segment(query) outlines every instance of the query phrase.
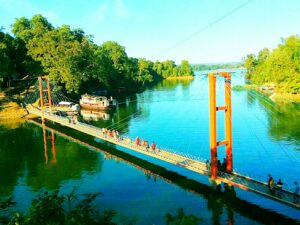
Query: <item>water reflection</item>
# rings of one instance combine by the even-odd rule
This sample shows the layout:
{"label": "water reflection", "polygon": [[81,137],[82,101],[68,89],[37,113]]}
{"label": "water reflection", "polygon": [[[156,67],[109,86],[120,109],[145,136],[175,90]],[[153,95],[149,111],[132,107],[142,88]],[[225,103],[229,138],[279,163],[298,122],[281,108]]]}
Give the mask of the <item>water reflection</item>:
{"label": "water reflection", "polygon": [[164,80],[156,85],[154,89],[157,90],[170,90],[174,89],[178,87],[182,87],[184,89],[188,89],[190,85],[193,81],[193,79],[181,80],[173,79],[167,80],[169,79],[165,80]]}
{"label": "water reflection", "polygon": [[[173,183],[187,190],[203,197],[207,200],[207,208],[211,213],[211,220],[213,224],[223,224],[225,219],[228,224],[234,224],[234,219],[235,215],[233,211],[237,211],[241,214],[254,220],[262,222],[268,221],[273,218],[284,223],[293,221],[288,219],[268,210],[266,211],[258,206],[247,202],[236,197],[236,193],[234,187],[227,185],[219,189],[220,191],[215,191],[206,185],[200,183],[182,176],[176,173],[167,170],[161,167],[148,162],[112,148],[108,148],[104,150],[94,146],[96,142],[92,145],[68,135],[60,131],[55,130],[52,128],[47,128],[49,132],[53,131],[58,135],[62,136],[65,138],[78,143],[87,147],[90,149],[103,153],[105,160],[110,160],[124,162],[143,172],[146,178],[155,182],[159,179],[163,180],[168,183]],[[262,216],[261,218],[256,218],[256,214],[258,211]],[[114,153],[110,153],[111,150]]]}
{"label": "water reflection", "polygon": [[81,109],[80,112],[80,114],[85,121],[95,121],[102,120],[106,121],[110,119],[113,112],[111,111],[103,111],[97,110]]}
{"label": "water reflection", "polygon": [[1,127],[0,140],[6,140],[1,142],[0,149],[0,196],[8,196],[12,194],[20,178],[24,178],[24,182],[34,190],[38,191],[43,188],[51,190],[59,189],[62,182],[74,179],[80,179],[84,173],[98,173],[102,167],[103,159],[93,152],[87,151],[77,144],[58,137],[53,133],[36,126],[31,126],[27,123],[14,130]]}
{"label": "water reflection", "polygon": [[[233,187],[228,187],[222,192],[216,192],[208,186],[199,183],[188,179],[176,173],[167,170],[161,167],[122,152],[115,150],[115,153],[120,154],[120,156],[113,154],[109,153],[109,149],[104,150],[67,134],[50,127],[48,127],[43,124],[34,123],[42,127],[49,134],[51,134],[51,140],[52,140],[53,134],[61,136],[66,139],[87,147],[92,150],[100,152],[104,155],[104,159],[109,161],[124,162],[143,172],[147,180],[151,180],[155,183],[159,179],[164,181],[168,183],[175,183],[189,191],[206,198],[207,200],[207,208],[212,214],[211,220],[212,220],[214,224],[222,224],[221,221],[222,221],[221,217],[227,217],[228,224],[233,224],[233,220],[234,214],[232,209],[226,209],[226,206],[222,200],[222,198],[231,198],[235,196],[235,192]],[[223,215],[225,210],[227,210],[227,214]],[[197,188],[195,185],[196,182]]]}
{"label": "water reflection", "polygon": [[[116,110],[114,111],[100,112],[87,112],[90,114],[85,114],[86,112],[81,113],[82,117],[81,119],[93,125],[98,127],[102,127],[113,128],[117,130],[121,133],[125,133],[128,132],[129,127],[129,123],[132,118],[139,117],[143,114],[141,109],[137,102],[137,98],[136,94],[131,96],[125,97],[119,97],[118,100],[118,105]],[[98,117],[97,119],[91,119],[91,115],[93,118]],[[102,119],[99,118],[102,117]]]}
{"label": "water reflection", "polygon": [[289,105],[279,107],[279,110],[272,113],[268,111],[269,130],[269,134],[277,140],[285,140],[294,142],[294,144],[298,146],[298,150],[300,150],[300,119],[299,121],[300,115],[300,105],[291,104]]}
{"label": "water reflection", "polygon": [[259,93],[250,90],[247,93],[248,102],[251,106],[256,102],[258,102],[262,109],[266,112],[267,118],[268,132],[271,137],[278,141],[284,140],[291,142],[295,145],[298,146],[298,150],[300,150],[300,129],[299,131],[300,123],[300,104],[294,104],[280,105],[271,101],[269,98]]}
{"label": "water reflection", "polygon": [[[31,141],[31,138],[26,132],[24,128],[23,130],[24,124],[18,128],[14,129],[9,129],[3,126],[0,127],[1,132],[0,133],[0,138],[1,142],[0,147],[0,197],[5,196],[9,196],[13,192],[14,188],[17,184],[18,179],[23,173],[25,166],[25,162],[27,150],[27,143]],[[36,143],[31,143],[34,145]]]}

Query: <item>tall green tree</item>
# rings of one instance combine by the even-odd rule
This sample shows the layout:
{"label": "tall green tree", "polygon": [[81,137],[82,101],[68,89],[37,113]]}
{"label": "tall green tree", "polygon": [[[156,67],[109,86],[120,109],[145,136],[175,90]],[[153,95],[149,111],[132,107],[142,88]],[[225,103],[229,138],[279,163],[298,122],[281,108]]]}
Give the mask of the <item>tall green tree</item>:
{"label": "tall green tree", "polygon": [[187,60],[182,60],[181,62],[180,71],[180,75],[185,76],[189,76],[193,75],[193,72],[189,63]]}
{"label": "tall green tree", "polygon": [[9,57],[9,49],[8,42],[7,44],[9,38],[8,37],[5,33],[0,30],[0,69],[0,85],[8,79],[12,72],[12,62],[10,58]]}
{"label": "tall green tree", "polygon": [[247,69],[247,78],[254,82],[258,84],[271,83],[275,84],[278,92],[285,92],[295,94],[300,93],[300,36],[291,36],[282,40],[281,44],[271,52],[266,48],[260,51],[257,57],[252,54],[248,55],[245,61],[245,66]]}
{"label": "tall green tree", "polygon": [[143,83],[141,84],[145,84],[147,82],[152,82],[153,80],[153,76],[151,72],[152,67],[152,63],[143,58],[140,58],[138,62],[138,68],[137,81]]}
{"label": "tall green tree", "polygon": [[93,56],[92,52],[93,45],[88,36],[85,36],[82,30],[71,30],[69,26],[64,25],[55,29],[46,19],[40,15],[36,15],[30,20],[23,18],[18,19],[13,26],[13,32],[16,36],[18,38],[25,42],[29,55],[36,61],[40,62],[45,73],[48,73],[53,82],[65,84],[66,90],[70,92],[77,92],[80,84],[82,80],[90,76],[93,72],[94,66],[92,58]]}

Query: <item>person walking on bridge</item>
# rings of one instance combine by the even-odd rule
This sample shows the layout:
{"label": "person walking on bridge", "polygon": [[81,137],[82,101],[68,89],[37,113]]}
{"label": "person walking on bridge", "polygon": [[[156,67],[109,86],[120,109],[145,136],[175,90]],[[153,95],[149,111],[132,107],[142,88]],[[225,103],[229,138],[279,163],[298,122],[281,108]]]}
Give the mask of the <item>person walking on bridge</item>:
{"label": "person walking on bridge", "polygon": [[281,179],[280,178],[276,184],[276,189],[278,190],[278,194],[277,192],[279,198],[280,197],[281,197],[283,187],[283,183]]}
{"label": "person walking on bridge", "polygon": [[151,146],[152,150],[155,151],[156,149],[156,144],[153,140],[153,142]]}
{"label": "person walking on bridge", "polygon": [[137,146],[140,146],[140,138],[137,136],[135,141]]}
{"label": "person walking on bridge", "polygon": [[274,185],[274,179],[273,178],[269,173],[268,178],[268,186],[271,190],[272,189]]}

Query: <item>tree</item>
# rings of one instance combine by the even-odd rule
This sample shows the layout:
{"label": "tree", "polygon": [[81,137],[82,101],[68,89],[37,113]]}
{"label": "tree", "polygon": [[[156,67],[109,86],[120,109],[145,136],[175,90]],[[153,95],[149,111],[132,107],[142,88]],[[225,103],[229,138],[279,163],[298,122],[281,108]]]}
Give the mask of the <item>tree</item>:
{"label": "tree", "polygon": [[48,74],[53,82],[65,84],[65,87],[68,92],[77,92],[79,88],[81,81],[92,75],[95,70],[95,64],[93,61],[93,45],[88,36],[85,36],[82,30],[71,30],[69,26],[64,25],[55,29],[46,19],[40,15],[34,15],[30,21],[25,18],[21,18],[17,20],[13,26],[13,32],[17,37],[24,41],[28,50],[28,54],[36,61],[40,62],[43,68],[43,71]]}
{"label": "tree", "polygon": [[5,35],[1,30],[0,32],[0,69],[0,85],[11,75],[12,69],[12,63],[8,55],[8,48],[6,43],[5,42]]}
{"label": "tree", "polygon": [[102,77],[99,73],[99,80],[109,87],[114,87],[121,86],[127,83],[126,81],[132,77],[128,70],[129,69],[128,65],[131,61],[129,60],[126,52],[124,47],[115,42],[111,41],[107,41],[102,44],[98,49],[99,63],[101,64],[102,69],[101,71],[106,75]]}
{"label": "tree", "polygon": [[173,214],[168,213],[165,215],[166,223],[166,225],[198,225],[202,220],[196,216],[194,215],[186,215],[183,210],[182,208],[180,209],[178,209],[176,215],[171,215]]}
{"label": "tree", "polygon": [[[117,225],[113,220],[116,214],[117,213],[113,210],[106,209],[102,212],[98,211],[96,207],[93,205],[93,201],[100,195],[100,193],[92,194],[88,194],[86,198],[85,198],[78,202],[76,195],[71,198],[77,201],[77,203],[74,207],[69,201],[69,206],[68,210],[65,206],[68,200],[70,195],[59,195],[57,191],[52,193],[45,192],[32,201],[31,206],[27,215],[23,215],[19,213],[15,213],[11,218],[3,218],[3,221],[10,221],[6,224],[33,225],[45,224],[52,225],[95,225],[99,224],[108,225]],[[9,201],[3,202],[9,204],[6,208],[11,205],[11,200],[7,200]]]}
{"label": "tree", "polygon": [[182,60],[181,62],[180,71],[180,75],[185,76],[192,76],[194,75],[192,71],[191,67],[188,61],[186,60]]}
{"label": "tree", "polygon": [[285,92],[295,94],[300,93],[300,36],[291,36],[282,40],[281,44],[271,52],[265,48],[259,52],[257,58],[252,54],[248,55],[245,61],[245,66],[247,69],[247,78],[253,82],[258,84],[271,83],[275,84],[277,92]]}
{"label": "tree", "polygon": [[138,60],[138,70],[137,81],[142,83],[143,85],[147,82],[151,82],[153,81],[153,77],[151,73],[151,62],[146,60],[146,59],[143,58]]}
{"label": "tree", "polygon": [[163,66],[163,68],[164,68],[161,75],[165,78],[170,77],[168,76],[173,76],[173,68],[175,68],[175,62],[171,60],[169,60],[162,62]]}
{"label": "tree", "polygon": [[[8,74],[16,74],[17,77],[23,77],[26,75],[37,76],[35,75],[47,74],[54,83],[70,93],[76,93],[87,90],[99,88],[116,89],[120,87],[136,88],[137,86],[143,86],[149,83],[171,76],[180,76],[192,74],[188,61],[184,60],[181,66],[176,66],[175,62],[170,60],[163,62],[152,62],[145,59],[138,59],[128,57],[124,47],[113,41],[106,41],[100,46],[95,44],[90,36],[85,35],[83,30],[79,29],[72,29],[67,25],[63,25],[59,27],[53,27],[47,19],[41,15],[35,15],[30,19],[23,17],[16,20],[12,27],[12,31],[15,37],[9,42],[10,44],[0,42],[0,56],[4,73],[0,74],[0,77],[8,77]],[[12,64],[14,67],[12,73],[10,70]]]}
{"label": "tree", "polygon": [[246,57],[244,65],[247,70],[247,78],[250,79],[251,79],[251,76],[253,72],[254,72],[257,64],[256,56],[253,54],[248,54]]}

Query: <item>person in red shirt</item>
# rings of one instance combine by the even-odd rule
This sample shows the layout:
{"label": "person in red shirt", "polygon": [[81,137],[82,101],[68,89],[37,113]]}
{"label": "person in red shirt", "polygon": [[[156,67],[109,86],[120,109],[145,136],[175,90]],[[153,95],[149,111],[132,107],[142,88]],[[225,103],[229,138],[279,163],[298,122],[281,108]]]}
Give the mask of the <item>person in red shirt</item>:
{"label": "person in red shirt", "polygon": [[154,141],[151,146],[152,150],[155,151],[156,149],[156,143]]}
{"label": "person in red shirt", "polygon": [[140,138],[137,136],[135,141],[137,146],[140,146]]}

